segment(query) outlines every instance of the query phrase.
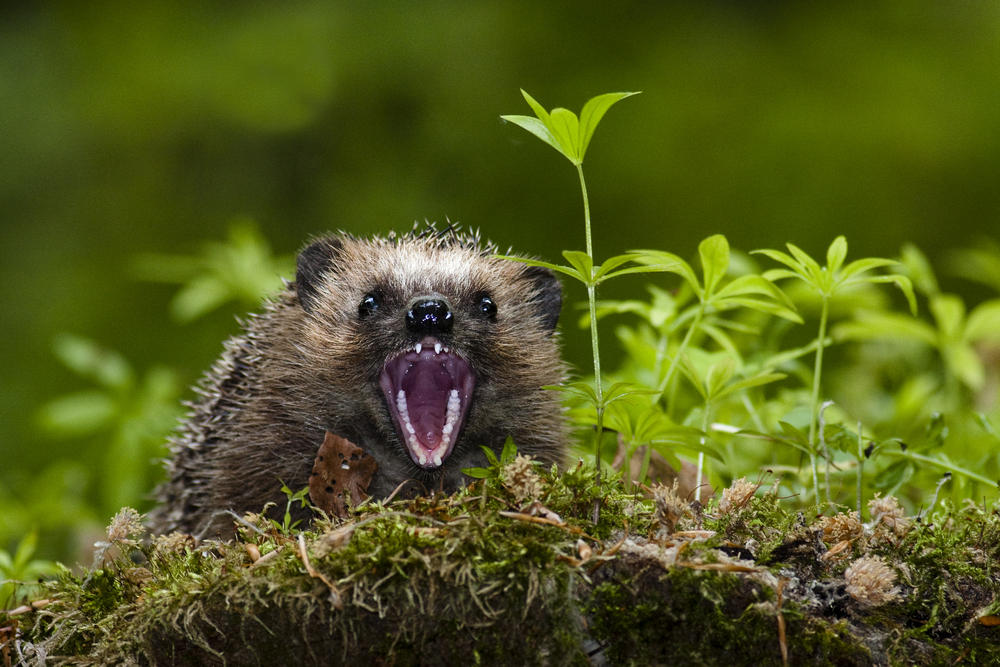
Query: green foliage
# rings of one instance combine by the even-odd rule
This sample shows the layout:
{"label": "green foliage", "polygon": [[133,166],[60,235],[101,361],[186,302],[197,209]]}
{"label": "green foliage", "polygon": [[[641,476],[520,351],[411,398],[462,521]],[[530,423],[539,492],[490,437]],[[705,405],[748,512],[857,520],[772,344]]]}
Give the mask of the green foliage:
{"label": "green foliage", "polygon": [[501,116],[527,130],[557,150],[574,164],[578,174],[583,202],[586,252],[570,251],[562,252],[570,266],[562,266],[540,261],[510,258],[531,265],[546,267],[580,281],[586,286],[591,317],[591,342],[594,377],[593,405],[596,413],[593,448],[597,467],[600,468],[604,415],[607,405],[604,393],[600,363],[599,337],[596,319],[596,288],[599,283],[628,270],[613,270],[633,260],[631,256],[625,255],[609,258],[603,265],[595,266],[591,229],[591,215],[587,188],[582,166],[585,153],[599,122],[613,104],[636,93],[609,93],[592,98],[584,106],[579,118],[567,109],[557,108],[549,113],[523,89],[522,93],[537,117],[515,116]]}
{"label": "green foliage", "polygon": [[508,437],[504,444],[499,457],[488,447],[481,447],[489,463],[489,468],[477,467],[472,467],[463,469],[463,473],[475,479],[499,478],[502,468],[514,461],[517,454],[516,446],[512,438]]}
{"label": "green foliage", "polygon": [[521,89],[522,95],[535,113],[535,117],[519,115],[504,115],[500,118],[520,126],[557,150],[575,165],[582,165],[586,151],[598,124],[610,107],[621,100],[639,93],[635,92],[609,93],[597,96],[587,101],[579,116],[564,108],[554,108],[550,113],[525,91]]}
{"label": "green foliage", "polygon": [[37,545],[37,532],[31,532],[22,538],[13,555],[0,547],[0,610],[11,609],[24,600],[30,599],[39,587],[38,582],[39,578],[56,573],[56,565],[50,561],[34,558]]}
{"label": "green foliage", "polygon": [[286,497],[286,506],[280,523],[275,520],[270,520],[274,526],[282,535],[288,535],[300,525],[302,519],[292,520],[292,512],[296,503],[303,509],[311,506],[308,498],[309,490],[308,486],[297,491],[293,491],[282,481],[281,491]]}
{"label": "green foliage", "polygon": [[292,274],[294,265],[293,256],[273,256],[270,245],[252,220],[241,218],[230,222],[227,241],[209,241],[204,243],[200,253],[193,255],[148,254],[137,257],[134,263],[136,276],[148,280],[182,285],[170,303],[171,314],[177,322],[189,323],[202,317],[229,302],[235,302],[245,309],[257,308],[262,296],[275,292],[281,287],[281,276]]}
{"label": "green foliage", "polygon": [[[698,246],[699,271],[679,255],[660,249],[633,250],[596,264],[591,246],[590,209],[582,168],[586,148],[604,111],[629,93],[610,94],[590,99],[579,117],[564,109],[547,110],[522,90],[536,117],[504,116],[557,150],[577,167],[584,203],[587,252],[564,250],[565,265],[535,260],[518,260],[544,267],[584,284],[589,295],[584,326],[590,326],[594,372],[593,381],[577,380],[563,386],[577,428],[595,433],[590,452],[600,470],[606,426],[617,432],[627,462],[641,451],[640,482],[644,482],[654,450],[677,468],[676,450],[698,453],[698,476],[695,497],[699,497],[705,454],[724,462],[715,480],[738,477],[752,460],[736,447],[736,439],[771,442],[808,459],[814,502],[842,495],[848,484],[830,490],[850,469],[859,506],[866,488],[898,490],[903,485],[944,470],[967,483],[996,485],[974,470],[984,464],[996,475],[1000,464],[993,455],[978,459],[975,465],[962,465],[930,450],[944,446],[942,440],[928,439],[924,448],[901,446],[900,434],[885,433],[868,448],[862,442],[873,437],[834,401],[824,400],[824,353],[831,345],[879,339],[910,340],[936,350],[954,384],[975,392],[983,390],[987,369],[981,350],[1000,341],[1000,300],[983,303],[968,313],[959,297],[940,294],[929,261],[913,246],[904,247],[900,260],[876,257],[847,260],[848,244],[840,235],[827,247],[824,265],[790,242],[785,251],[765,249],[754,252],[781,264],[782,268],[761,270],[744,254],[734,264],[728,240],[720,233],[704,239]],[[672,290],[649,284],[649,300],[597,301],[595,288],[611,278],[651,273],[670,274],[681,280]],[[616,332],[628,356],[623,368],[606,380],[601,371],[597,319],[617,314],[639,317],[637,326],[619,326]],[[966,435],[979,423],[982,440],[997,440],[986,414],[969,419],[966,397],[951,389],[948,407]],[[818,311],[817,336],[804,344],[784,344],[789,327]],[[883,284],[895,285],[907,300],[909,314],[898,313],[873,288]],[[800,475],[801,468],[783,462],[784,456],[773,453],[753,463]],[[915,285],[928,297],[933,324],[918,318]],[[969,260],[978,267],[989,267],[989,249]],[[863,467],[870,457],[878,457],[876,470],[866,477]],[[819,462],[825,463],[824,494],[820,490]],[[912,385],[914,391],[934,386],[928,379]],[[811,372],[802,359],[813,355]],[[788,292],[778,285],[791,280]]]}
{"label": "green foliage", "polygon": [[[112,514],[124,505],[145,503],[161,474],[157,462],[165,455],[167,438],[181,417],[181,387],[192,379],[182,380],[177,371],[157,363],[142,371],[119,353],[89,339],[65,332],[53,340],[53,350],[57,359],[87,386],[49,400],[38,409],[35,422],[50,440],[76,443],[80,463],[59,459],[20,486],[32,493],[17,495],[0,488],[0,545],[33,529],[42,529],[43,536],[61,532],[68,543],[76,533],[91,530],[97,517]],[[292,266],[291,257],[275,257],[255,225],[243,219],[233,223],[226,241],[206,243],[197,256],[145,255],[135,261],[136,271],[146,278],[182,284],[170,307],[178,321],[191,322],[228,302],[237,301],[245,307],[258,306],[262,297],[280,287],[279,271],[287,274]],[[296,502],[304,502],[305,490],[290,495],[288,510]],[[287,514],[282,529],[293,529]]]}
{"label": "green foliage", "polygon": [[54,353],[66,367],[95,386],[55,398],[41,407],[37,416],[40,426],[54,438],[87,439],[95,443],[91,450],[101,475],[92,480],[99,487],[102,513],[112,513],[122,506],[148,493],[154,478],[148,462],[163,453],[166,436],[176,423],[180,412],[179,400],[180,382],[175,372],[163,366],[154,366],[140,375],[124,357],[87,339],[70,334],[62,334],[54,340]]}

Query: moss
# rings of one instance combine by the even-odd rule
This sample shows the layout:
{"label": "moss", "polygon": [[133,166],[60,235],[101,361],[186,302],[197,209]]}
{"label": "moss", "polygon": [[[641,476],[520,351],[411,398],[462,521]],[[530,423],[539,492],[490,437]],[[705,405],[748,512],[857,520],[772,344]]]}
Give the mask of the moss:
{"label": "moss", "polygon": [[[514,495],[495,474],[450,497],[440,495],[356,508],[349,520],[319,520],[300,537],[258,514],[241,521],[237,542],[200,544],[179,535],[141,543],[134,536],[108,541],[97,568],[76,575],[67,571],[47,586],[48,606],[18,619],[20,650],[44,649],[50,663],[231,664],[299,663],[454,664],[585,664],[596,649],[612,664],[685,663],[781,664],[781,618],[789,663],[884,664],[1000,661],[998,628],[977,622],[1000,604],[997,558],[1000,518],[996,508],[946,506],[930,518],[912,522],[904,533],[881,534],[870,527],[843,552],[844,559],[827,559],[821,523],[785,509],[773,493],[760,493],[723,515],[711,504],[699,514],[700,529],[668,534],[655,518],[653,501],[624,493],[611,481],[581,467],[562,474],[542,470],[535,499]],[[843,576],[847,567],[862,556],[881,559],[895,573],[900,599],[876,606],[850,597]]]}
{"label": "moss", "polygon": [[[730,573],[703,572],[679,567],[665,572],[648,569],[634,575],[628,566],[608,569],[593,591],[587,607],[593,636],[607,645],[605,651],[613,664],[777,664],[782,660],[774,591],[753,578]],[[819,621],[796,612],[795,605],[781,608],[785,619],[788,656],[792,664],[831,663],[846,665],[868,665],[873,660],[866,647],[852,637],[844,624]]]}

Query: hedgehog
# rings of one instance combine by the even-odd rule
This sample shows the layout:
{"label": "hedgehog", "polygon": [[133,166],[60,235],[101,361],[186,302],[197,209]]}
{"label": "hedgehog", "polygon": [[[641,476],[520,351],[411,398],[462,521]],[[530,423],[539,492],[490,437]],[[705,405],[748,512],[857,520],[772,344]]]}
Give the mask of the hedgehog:
{"label": "hedgehog", "polygon": [[295,281],[243,323],[243,332],[227,341],[222,355],[195,388],[198,396],[170,444],[166,481],[158,488],[150,522],[155,532],[180,531],[202,537],[231,537],[234,513],[259,512],[270,502],[283,513],[288,499],[280,487],[306,488],[316,452],[328,432],[347,439],[375,459],[377,467],[366,492],[382,499],[402,490],[408,494],[455,491],[468,481],[462,469],[487,464],[483,447],[498,453],[510,437],[520,453],[546,464],[561,463],[565,454],[565,424],[557,393],[543,387],[560,383],[565,375],[556,330],[562,299],[561,286],[549,269],[498,257],[494,245],[451,225],[441,231],[429,225],[404,234],[361,238],[342,232],[315,238],[298,254]]}

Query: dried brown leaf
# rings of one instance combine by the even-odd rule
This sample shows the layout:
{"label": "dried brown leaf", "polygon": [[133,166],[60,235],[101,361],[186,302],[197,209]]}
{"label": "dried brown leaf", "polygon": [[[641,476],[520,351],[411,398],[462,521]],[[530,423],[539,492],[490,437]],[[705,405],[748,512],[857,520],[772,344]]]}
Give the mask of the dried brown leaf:
{"label": "dried brown leaf", "polygon": [[343,518],[347,516],[348,496],[351,504],[357,504],[368,498],[367,490],[378,467],[374,459],[366,452],[347,439],[327,432],[324,441],[318,451],[310,477],[309,491],[311,500],[317,507],[335,516]]}

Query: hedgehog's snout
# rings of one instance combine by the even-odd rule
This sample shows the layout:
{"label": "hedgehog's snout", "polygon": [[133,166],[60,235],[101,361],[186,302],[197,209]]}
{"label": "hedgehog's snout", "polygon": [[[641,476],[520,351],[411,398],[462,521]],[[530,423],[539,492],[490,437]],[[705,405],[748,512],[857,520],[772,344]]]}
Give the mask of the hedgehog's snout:
{"label": "hedgehog's snout", "polygon": [[405,319],[407,329],[413,333],[427,335],[436,335],[449,332],[453,329],[454,319],[450,305],[444,298],[423,296],[413,300],[408,308]]}

